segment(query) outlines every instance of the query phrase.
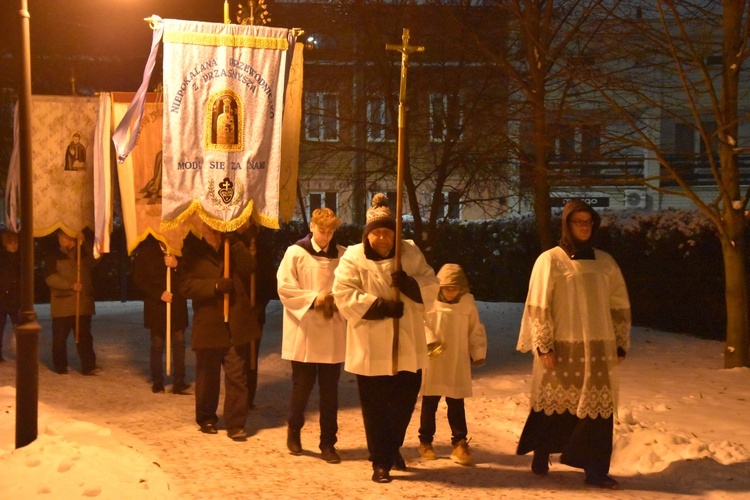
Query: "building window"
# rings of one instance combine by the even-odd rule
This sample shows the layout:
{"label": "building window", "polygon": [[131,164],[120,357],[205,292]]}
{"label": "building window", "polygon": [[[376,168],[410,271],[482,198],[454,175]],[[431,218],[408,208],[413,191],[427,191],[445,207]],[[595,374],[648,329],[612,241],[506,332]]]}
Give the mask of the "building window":
{"label": "building window", "polygon": [[437,93],[430,93],[431,141],[451,141],[460,140],[462,123],[459,97],[450,95]]}
{"label": "building window", "polygon": [[307,141],[338,141],[338,98],[337,94],[331,93],[305,93],[305,136]]}
{"label": "building window", "polygon": [[308,197],[309,216],[311,219],[313,211],[319,208],[329,208],[335,213],[337,213],[337,192],[309,192]]}
{"label": "building window", "polygon": [[719,68],[723,66],[723,58],[722,54],[714,54],[706,57],[705,60],[706,65],[714,68],[719,67]]}
{"label": "building window", "polygon": [[460,219],[461,217],[460,192],[452,191],[442,193],[443,201],[443,218],[448,219]]}
{"label": "building window", "polygon": [[584,159],[596,159],[600,157],[601,134],[600,124],[589,124],[581,126],[581,154]]}
{"label": "building window", "polygon": [[601,140],[601,124],[572,125],[565,123],[561,123],[556,126],[554,148],[555,146],[555,155],[558,160],[572,160],[578,158],[593,160],[599,158],[600,154]]}
{"label": "building window", "polygon": [[695,141],[694,139],[695,131],[693,127],[687,124],[679,123],[675,123],[675,152],[682,154],[692,155],[695,151]]}
{"label": "building window", "polygon": [[576,139],[575,141],[576,132],[575,127],[566,124],[562,124],[557,127],[556,145],[555,143],[556,155],[559,160],[569,160],[574,158],[576,153]]}
{"label": "building window", "polygon": [[373,142],[392,142],[396,139],[393,124],[392,115],[387,108],[385,99],[381,98],[372,98],[368,99],[367,108],[368,125],[367,130],[368,141]]}

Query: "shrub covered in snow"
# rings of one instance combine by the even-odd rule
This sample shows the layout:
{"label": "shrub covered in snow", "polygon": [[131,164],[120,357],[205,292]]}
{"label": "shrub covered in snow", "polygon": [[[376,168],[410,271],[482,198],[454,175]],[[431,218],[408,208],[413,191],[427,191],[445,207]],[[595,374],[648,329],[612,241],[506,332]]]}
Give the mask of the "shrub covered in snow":
{"label": "shrub covered in snow", "polygon": [[[622,270],[629,288],[635,324],[669,331],[690,332],[721,340],[724,336],[725,320],[723,265],[720,243],[712,224],[698,211],[669,210],[658,213],[645,213],[633,211],[602,211],[602,226],[597,236],[598,246],[614,255]],[[479,301],[521,302],[525,300],[530,272],[540,251],[534,218],[529,216],[478,221],[440,221],[438,243],[431,251],[431,263],[436,271],[446,262],[458,263],[465,269],[474,294]],[[112,253],[103,257],[95,270],[96,300],[137,300],[141,297],[130,276],[131,258],[126,255],[123,235],[114,234]],[[260,245],[271,249],[273,262],[278,265],[287,247],[306,234],[309,229],[300,221],[294,221],[278,230],[262,229]],[[37,272],[35,289],[37,302],[46,302],[49,296],[43,273],[43,250],[57,242],[37,240]],[[345,245],[361,242],[362,226],[344,224],[337,233],[338,242]],[[424,235],[415,236],[412,219],[404,220],[404,238],[424,241]],[[552,226],[559,229],[559,219],[555,219]]]}

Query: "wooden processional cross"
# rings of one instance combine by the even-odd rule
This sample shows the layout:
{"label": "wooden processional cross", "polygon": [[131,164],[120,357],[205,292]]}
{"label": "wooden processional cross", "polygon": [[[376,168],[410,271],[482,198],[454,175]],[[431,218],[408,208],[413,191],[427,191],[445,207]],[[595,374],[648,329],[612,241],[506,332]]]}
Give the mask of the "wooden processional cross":
{"label": "wooden processional cross", "polygon": [[[402,217],[403,205],[403,185],[406,139],[406,104],[407,96],[406,92],[408,61],[410,53],[425,51],[424,47],[409,45],[409,29],[404,28],[402,32],[402,45],[386,44],[386,50],[398,51],[402,54],[401,64],[398,117],[397,176],[396,207],[396,225],[394,267],[395,272],[401,270]],[[394,332],[392,350],[392,362],[394,375],[398,372],[399,322],[399,318],[394,318]],[[398,287],[395,291],[395,299],[398,300],[400,295]]]}

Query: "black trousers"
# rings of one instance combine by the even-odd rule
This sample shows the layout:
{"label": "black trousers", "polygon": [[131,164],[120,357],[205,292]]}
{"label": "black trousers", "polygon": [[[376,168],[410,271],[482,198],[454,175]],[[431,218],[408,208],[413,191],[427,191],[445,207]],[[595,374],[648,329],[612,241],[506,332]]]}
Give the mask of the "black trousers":
{"label": "black trousers", "polygon": [[547,415],[542,411],[538,412],[532,411],[527,420],[518,445],[517,454],[522,455],[532,451],[543,454],[561,453],[560,462],[571,467],[584,469],[587,474],[607,474],[610,468],[613,434],[613,417],[580,418],[568,412]]}
{"label": "black trousers", "polygon": [[[151,330],[150,357],[150,370],[153,384],[163,385],[164,379],[163,361],[166,345],[166,330]],[[173,367],[173,377],[174,385],[180,386],[185,386],[185,334],[184,330],[178,330],[171,333],[171,343]]]}
{"label": "black trousers", "polygon": [[3,336],[6,323],[8,316],[11,320],[12,326],[14,328],[18,321],[18,311],[12,311],[4,309],[0,309],[0,359],[3,359],[2,352]]}
{"label": "black trousers", "polygon": [[246,364],[247,389],[248,393],[248,408],[254,408],[254,400],[257,392],[259,349],[260,349],[261,337],[258,338],[249,342],[248,346]]}
{"label": "black trousers", "polygon": [[[75,327],[75,316],[60,317],[52,318],[52,329],[53,339],[52,346],[53,362],[55,370],[59,373],[66,372],[68,367],[67,346],[68,337],[70,333]],[[81,362],[81,371],[86,372],[92,370],[96,367],[96,357],[93,346],[93,338],[91,332],[91,315],[79,316],[79,340],[76,346]]]}
{"label": "black trousers", "polygon": [[293,385],[290,406],[290,412],[288,423],[290,430],[298,431],[303,427],[305,420],[304,413],[312,390],[317,379],[319,389],[319,413],[320,435],[319,447],[321,450],[334,447],[337,440],[338,385],[341,371],[341,363],[330,364],[326,363],[308,363],[292,361],[292,379]]}
{"label": "black trousers", "polygon": [[[468,433],[465,413],[464,398],[456,399],[446,397],[448,422],[452,433],[451,443],[454,445],[460,441],[467,438]],[[436,414],[441,396],[423,396],[420,420],[419,437],[421,443],[432,443],[436,429]]]}
{"label": "black trousers", "polygon": [[196,409],[196,421],[200,426],[210,423],[216,424],[218,420],[217,411],[219,401],[221,380],[221,371],[223,366],[225,377],[224,418],[227,429],[238,428],[244,428],[247,419],[248,405],[245,364],[248,356],[249,344],[225,348],[205,349],[195,349],[196,361],[196,376],[195,387]]}
{"label": "black trousers", "polygon": [[393,458],[398,452],[403,443],[406,432],[414,409],[421,384],[422,370],[415,372],[401,371],[391,376],[369,376],[357,375],[358,386],[368,448],[373,468],[383,468],[390,470],[393,464]]}

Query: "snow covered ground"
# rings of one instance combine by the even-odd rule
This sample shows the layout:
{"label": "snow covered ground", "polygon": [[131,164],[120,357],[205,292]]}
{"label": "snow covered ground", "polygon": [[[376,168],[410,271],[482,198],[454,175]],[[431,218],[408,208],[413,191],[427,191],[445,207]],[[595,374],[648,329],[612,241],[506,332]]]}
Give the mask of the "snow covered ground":
{"label": "snow covered ground", "polygon": [[[280,359],[280,303],[271,302],[261,351],[260,378],[256,409],[247,421],[248,441],[232,442],[223,430],[217,435],[202,435],[195,424],[193,395],[152,394],[148,377],[148,332],[142,328],[142,303],[124,303],[98,303],[93,324],[95,347],[103,373],[94,377],[81,377],[74,343],[69,341],[70,375],[62,376],[51,371],[51,334],[48,305],[36,306],[40,320],[39,439],[26,447],[15,451],[15,348],[12,334],[6,331],[3,351],[8,362],[0,363],[0,498],[25,499],[39,496],[58,499],[79,497],[120,498],[404,498],[626,498],[649,499],[686,498],[747,498],[750,494],[750,368],[723,370],[722,343],[635,327],[631,352],[622,367],[622,388],[611,472],[625,489],[614,493],[584,486],[583,473],[554,462],[549,476],[540,478],[529,472],[530,458],[514,455],[516,443],[528,412],[528,386],[532,357],[514,351],[522,304],[479,303],[480,313],[489,333],[488,365],[475,370],[475,396],[467,401],[467,418],[476,467],[462,467],[450,462],[450,433],[442,403],[435,443],[440,460],[423,463],[417,453],[418,404],[403,451],[410,470],[394,473],[392,484],[372,483],[354,376],[344,373],[340,386],[339,449],[343,462],[332,466],[318,458],[317,397],[313,394],[302,434],[303,455],[295,458],[286,451],[285,417],[291,388],[289,363]],[[193,380],[194,356],[188,352],[188,377]]]}

